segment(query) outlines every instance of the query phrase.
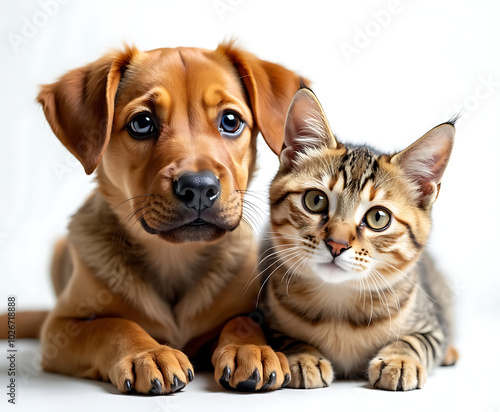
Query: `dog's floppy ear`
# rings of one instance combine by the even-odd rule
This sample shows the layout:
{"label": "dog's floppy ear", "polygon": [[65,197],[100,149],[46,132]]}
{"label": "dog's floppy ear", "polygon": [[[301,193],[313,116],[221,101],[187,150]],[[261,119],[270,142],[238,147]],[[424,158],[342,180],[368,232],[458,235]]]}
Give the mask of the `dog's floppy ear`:
{"label": "dog's floppy ear", "polygon": [[308,85],[308,81],[280,65],[261,60],[251,54],[240,49],[231,42],[219,45],[218,50],[225,54],[231,61],[237,70],[248,94],[254,117],[257,126],[270,148],[279,155],[283,146],[284,132],[284,127],[287,111],[293,96],[299,88],[301,83]]}
{"label": "dog's floppy ear", "polygon": [[42,86],[37,98],[54,133],[64,145],[82,164],[87,174],[91,174],[99,163],[108,144],[113,123],[114,107],[114,102],[120,79],[123,70],[137,52],[137,49],[127,47],[124,52],[117,52],[111,53],[88,65],[71,71],[60,78],[57,82]]}

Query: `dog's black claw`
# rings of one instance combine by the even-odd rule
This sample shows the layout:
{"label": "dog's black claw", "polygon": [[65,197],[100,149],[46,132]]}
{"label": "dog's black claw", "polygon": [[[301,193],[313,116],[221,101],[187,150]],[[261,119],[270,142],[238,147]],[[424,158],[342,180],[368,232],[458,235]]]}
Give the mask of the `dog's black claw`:
{"label": "dog's black claw", "polygon": [[124,384],[126,392],[130,394],[133,391],[130,380],[127,379]]}
{"label": "dog's black claw", "polygon": [[229,367],[227,366],[226,366],[223,371],[222,377],[220,378],[219,382],[223,388],[230,390],[232,389],[229,384],[229,380],[231,376],[231,371]]}
{"label": "dog's black claw", "polygon": [[287,386],[290,382],[291,381],[291,377],[290,374],[286,374],[284,380],[283,385],[282,383],[282,388]]}
{"label": "dog's black claw", "polygon": [[252,374],[248,379],[248,380],[241,382],[237,385],[237,389],[240,391],[247,392],[251,392],[255,391],[255,388],[257,384],[261,379],[260,374],[257,368],[256,368]]}
{"label": "dog's black claw", "polygon": [[174,374],[173,382],[171,385],[171,390],[172,392],[176,392],[182,390],[186,385],[186,383],[182,381],[175,375]]}
{"label": "dog's black claw", "polygon": [[151,382],[152,386],[149,393],[152,395],[160,395],[162,391],[162,387],[160,381],[156,378]]}
{"label": "dog's black claw", "polygon": [[188,371],[188,381],[191,382],[193,381],[194,377],[193,371],[190,368]]}
{"label": "dog's black claw", "polygon": [[265,391],[267,390],[275,384],[277,379],[277,376],[275,371],[273,371],[270,375],[268,381],[262,386],[261,390]]}

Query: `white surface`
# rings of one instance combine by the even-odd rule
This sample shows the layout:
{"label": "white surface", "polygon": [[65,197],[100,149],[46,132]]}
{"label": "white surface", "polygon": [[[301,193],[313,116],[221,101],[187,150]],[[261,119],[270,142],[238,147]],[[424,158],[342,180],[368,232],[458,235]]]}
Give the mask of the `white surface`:
{"label": "white surface", "polygon": [[[308,390],[285,389],[271,393],[245,394],[227,392],[216,384],[211,373],[205,372],[197,374],[194,381],[181,392],[171,395],[152,397],[133,395],[121,395],[111,384],[40,372],[37,362],[33,360],[40,351],[39,342],[30,340],[18,341],[18,374],[17,411],[56,411],[68,409],[72,412],[85,411],[158,411],[226,411],[230,410],[245,411],[313,411],[320,407],[337,411],[361,411],[368,410],[374,412],[399,410],[407,412],[420,411],[450,411],[499,412],[498,376],[492,374],[498,371],[498,344],[500,325],[499,320],[487,319],[478,321],[466,316],[468,335],[480,337],[476,340],[468,339],[460,342],[462,359],[456,366],[438,368],[432,373],[423,389],[409,392],[390,392],[372,389],[366,381],[339,381],[324,389]],[[3,356],[0,360],[0,375],[6,377],[7,363]],[[7,347],[7,341],[0,341],[0,351]]]}
{"label": "white surface", "polygon": [[[43,18],[41,1],[2,0],[0,7],[0,56],[0,127],[0,307],[6,307],[6,295],[17,295],[19,309],[49,308],[55,303],[48,279],[48,265],[53,242],[64,232],[68,219],[93,187],[92,178],[85,175],[82,168],[54,137],[35,101],[38,84],[52,82],[66,71],[96,59],[108,49],[129,41],[144,50],[160,47],[193,46],[213,49],[219,41],[233,37],[261,58],[281,63],[310,78],[340,141],[367,142],[384,150],[401,149],[463,107],[454,150],[434,212],[434,228],[429,247],[454,284],[458,311],[457,323],[462,360],[457,368],[438,371],[424,390],[409,394],[389,394],[362,389],[363,384],[340,383],[329,389],[309,393],[289,391],[268,395],[219,394],[204,378],[167,401],[110,395],[109,386],[52,375],[36,375],[19,388],[20,404],[34,407],[39,402],[51,409],[87,409],[87,403],[135,408],[179,410],[192,403],[218,410],[226,405],[284,409],[289,405],[299,408],[326,401],[337,410],[339,405],[370,405],[370,409],[395,401],[408,410],[421,404],[433,411],[436,404],[451,409],[500,412],[500,400],[491,382],[498,382],[498,329],[486,320],[500,318],[499,296],[500,272],[497,257],[500,246],[500,228],[498,191],[500,140],[498,122],[500,110],[500,3],[494,0],[460,1],[400,0],[395,10],[390,0],[364,1],[271,1],[267,0],[129,1],[67,1],[16,49],[9,40],[13,34],[21,35],[25,22]],[[261,141],[260,150],[260,176],[253,182],[252,189],[265,192],[277,161]],[[360,30],[372,33],[348,60],[341,48],[360,39]],[[376,21],[385,16],[383,26]]]}

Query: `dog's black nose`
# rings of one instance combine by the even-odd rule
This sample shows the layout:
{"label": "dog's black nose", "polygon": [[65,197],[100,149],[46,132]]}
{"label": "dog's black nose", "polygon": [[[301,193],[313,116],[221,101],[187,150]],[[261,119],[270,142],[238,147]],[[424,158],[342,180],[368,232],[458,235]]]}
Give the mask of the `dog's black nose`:
{"label": "dog's black nose", "polygon": [[212,206],[220,194],[220,181],[211,171],[204,171],[202,172],[187,172],[180,176],[174,183],[174,190],[176,195],[187,207],[192,208],[200,212],[204,209],[212,207]]}

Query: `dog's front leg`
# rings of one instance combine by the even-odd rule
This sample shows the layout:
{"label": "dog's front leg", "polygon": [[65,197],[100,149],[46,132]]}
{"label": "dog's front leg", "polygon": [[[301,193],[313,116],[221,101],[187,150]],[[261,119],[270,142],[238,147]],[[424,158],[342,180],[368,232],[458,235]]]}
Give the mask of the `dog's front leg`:
{"label": "dog's front leg", "polygon": [[52,314],[46,324],[42,333],[42,344],[43,352],[42,365],[45,370],[76,376],[110,381],[123,393],[159,394],[179,391],[194,378],[193,368],[187,357],[182,352],[160,344],[135,322],[119,318],[101,318],[88,321],[58,317]]}
{"label": "dog's front leg", "polygon": [[240,316],[228,322],[224,327],[220,335],[218,343],[212,357],[212,363],[215,369],[215,378],[224,388],[244,391],[275,390],[287,385],[290,381],[290,371],[286,357],[281,352],[275,352],[268,346],[263,332],[259,325],[248,317]]}

